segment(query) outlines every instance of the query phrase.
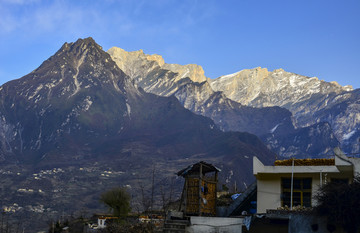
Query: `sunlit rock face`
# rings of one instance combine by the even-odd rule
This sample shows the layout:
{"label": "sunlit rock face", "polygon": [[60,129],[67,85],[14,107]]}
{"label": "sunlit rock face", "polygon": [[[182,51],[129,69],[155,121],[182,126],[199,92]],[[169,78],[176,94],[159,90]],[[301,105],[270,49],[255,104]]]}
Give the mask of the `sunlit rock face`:
{"label": "sunlit rock face", "polygon": [[[312,102],[314,97],[326,93],[339,93],[350,91],[352,87],[343,87],[335,83],[328,83],[320,80],[290,73],[280,69],[270,72],[266,69],[260,68],[245,70],[230,75],[226,75],[213,80],[205,77],[203,69],[196,65],[186,65],[166,64],[160,55],[146,55],[143,51],[127,52],[122,49],[113,47],[108,52],[119,67],[123,67],[124,71],[133,79],[134,83],[148,92],[163,96],[173,95],[182,103],[184,107],[198,114],[209,117],[224,131],[244,131],[256,134],[265,140],[264,136],[276,129],[278,125],[282,125],[281,130],[296,135],[296,128],[309,127],[321,121],[310,117],[310,113],[323,99],[316,99],[317,104],[307,105],[302,102]],[[321,134],[322,141],[329,142],[330,147],[338,146],[337,137],[331,138],[329,134]],[[305,143],[307,149],[301,155],[312,153],[328,151],[328,146],[312,151],[313,146]],[[296,141],[297,146],[286,143],[285,147],[297,148],[290,151],[300,151],[301,142]],[[271,140],[266,140],[268,148],[277,147]],[[273,149],[282,155],[284,150]],[[281,139],[274,136],[278,143]]]}
{"label": "sunlit rock face", "polygon": [[315,77],[310,78],[308,77],[284,71],[283,69],[278,69],[271,72],[264,68],[258,68],[243,70],[233,74],[222,76],[216,79],[209,80],[212,88],[217,91],[221,91],[229,98],[242,104],[256,107],[277,106],[285,107],[290,110],[295,111],[294,103],[300,102],[308,100],[314,95],[318,94],[339,93],[346,91],[352,91],[352,87],[348,86],[344,87],[334,82],[329,83],[321,80]]}
{"label": "sunlit rock face", "polygon": [[176,92],[174,85],[181,83],[185,79],[189,79],[193,82],[198,82],[200,83],[206,81],[204,71],[201,66],[194,64],[182,65],[165,63],[163,59],[160,55],[147,55],[141,50],[132,52],[128,52],[118,47],[113,47],[107,51],[119,67],[121,69],[126,73],[134,80],[136,84],[143,88],[145,91],[164,96],[169,96]]}
{"label": "sunlit rock face", "polygon": [[[132,78],[135,84],[146,91],[157,95],[166,96],[174,96],[182,103],[184,107],[198,114],[209,117],[214,120],[221,129],[225,131],[244,131],[260,135],[268,133],[271,128],[282,122],[287,121],[286,125],[292,125],[291,120],[291,115],[285,109],[279,110],[279,108],[267,108],[266,110],[258,108],[248,107],[238,103],[226,97],[222,92],[214,91],[210,84],[209,79],[205,77],[203,67],[193,64],[186,65],[170,64],[165,63],[161,56],[157,55],[149,55],[145,54],[141,51],[127,52],[120,48],[112,47],[108,52],[119,67]],[[259,120],[253,121],[256,117],[258,119],[263,118],[265,112],[272,116],[263,121]]]}
{"label": "sunlit rock face", "polygon": [[287,109],[292,112],[294,122],[296,127],[307,127],[320,122],[328,122],[333,130],[336,137],[344,146],[348,152],[358,152],[355,145],[358,144],[359,138],[355,136],[360,126],[359,95],[359,91],[354,89],[350,86],[342,86],[335,82],[326,82],[315,77],[308,77],[288,72],[281,69],[275,70],[271,72],[264,68],[257,68],[253,69],[243,70],[233,74],[222,76],[213,80],[209,80],[211,87],[215,90],[223,92],[225,96],[239,103],[249,106],[257,107],[274,106],[279,106]]}

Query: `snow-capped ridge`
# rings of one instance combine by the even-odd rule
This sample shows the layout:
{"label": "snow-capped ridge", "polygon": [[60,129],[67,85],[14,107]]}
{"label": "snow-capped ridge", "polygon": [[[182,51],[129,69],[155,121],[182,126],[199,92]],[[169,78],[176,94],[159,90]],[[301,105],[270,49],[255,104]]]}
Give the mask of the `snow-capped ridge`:
{"label": "snow-capped ridge", "polygon": [[[217,79],[209,80],[212,88],[216,91],[221,91],[229,98],[242,104],[256,107],[277,106],[285,106],[291,103],[305,100],[311,98],[312,95],[318,93],[327,93],[334,92],[338,93],[351,90],[351,88],[347,86],[343,87],[337,83],[326,82],[315,77],[308,77],[285,71],[282,69],[276,69],[271,72],[265,68],[257,67],[253,69],[245,69],[232,74],[221,76]],[[286,94],[288,93],[292,93],[292,95]]]}

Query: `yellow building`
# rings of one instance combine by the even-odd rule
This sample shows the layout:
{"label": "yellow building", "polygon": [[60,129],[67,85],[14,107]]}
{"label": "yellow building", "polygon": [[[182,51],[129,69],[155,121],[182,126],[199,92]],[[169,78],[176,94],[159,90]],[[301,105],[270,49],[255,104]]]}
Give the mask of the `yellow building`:
{"label": "yellow building", "polygon": [[316,205],[314,197],[320,187],[329,182],[352,182],[355,175],[360,173],[360,158],[349,158],[339,153],[334,159],[293,159],[276,161],[274,166],[266,166],[256,157],[253,158],[253,173],[257,180],[257,213],[266,213],[267,210],[273,210],[282,207],[291,207],[291,199],[294,207],[311,207]]}

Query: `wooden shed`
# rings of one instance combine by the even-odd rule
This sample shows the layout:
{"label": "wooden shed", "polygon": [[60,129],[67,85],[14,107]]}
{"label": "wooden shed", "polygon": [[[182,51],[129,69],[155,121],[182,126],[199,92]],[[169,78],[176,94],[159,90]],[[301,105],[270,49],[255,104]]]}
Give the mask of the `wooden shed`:
{"label": "wooden shed", "polygon": [[199,216],[216,216],[216,200],[217,184],[218,174],[221,170],[211,164],[201,161],[201,162],[191,165],[183,169],[176,174],[185,178],[184,188],[183,188],[179,210],[184,212],[186,215]]}

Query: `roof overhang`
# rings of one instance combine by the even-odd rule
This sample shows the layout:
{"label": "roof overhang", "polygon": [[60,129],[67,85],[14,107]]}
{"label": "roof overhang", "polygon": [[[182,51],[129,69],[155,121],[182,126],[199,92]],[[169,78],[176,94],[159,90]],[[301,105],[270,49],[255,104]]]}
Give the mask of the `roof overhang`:
{"label": "roof overhang", "polygon": [[282,166],[264,166],[264,165],[258,158],[254,156],[253,159],[253,173],[255,176],[261,174],[284,174],[288,173],[301,174],[322,173],[320,172],[327,173],[340,173],[339,169],[335,166]]}
{"label": "roof overhang", "polygon": [[176,173],[179,176],[184,176],[191,173],[195,173],[200,171],[200,165],[202,168],[202,173],[215,172],[219,172],[222,170],[213,165],[205,162],[203,161],[201,161],[197,163],[189,166],[183,169]]}

